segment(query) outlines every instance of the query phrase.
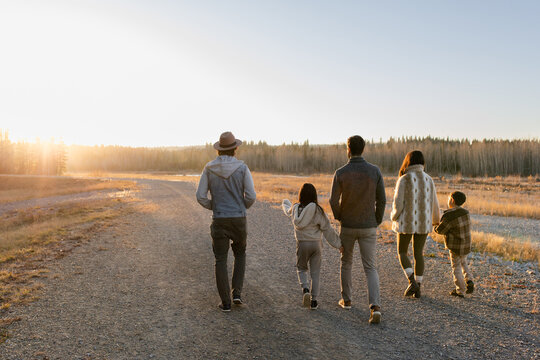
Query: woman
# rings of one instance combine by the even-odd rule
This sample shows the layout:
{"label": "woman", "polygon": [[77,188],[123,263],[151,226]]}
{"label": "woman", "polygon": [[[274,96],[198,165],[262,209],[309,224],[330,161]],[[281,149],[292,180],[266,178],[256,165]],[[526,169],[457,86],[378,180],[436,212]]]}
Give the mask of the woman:
{"label": "woman", "polygon": [[[410,282],[404,294],[406,296],[413,296],[418,299],[421,295],[420,290],[424,269],[423,250],[428,233],[432,231],[432,226],[439,223],[439,206],[435,188],[432,178],[424,172],[424,158],[422,152],[416,150],[410,152],[406,155],[399,172],[399,178],[396,184],[392,212],[391,211],[392,228],[397,234],[397,244],[399,260],[405,274]],[[408,248],[412,238],[414,261],[414,272],[407,254]]]}

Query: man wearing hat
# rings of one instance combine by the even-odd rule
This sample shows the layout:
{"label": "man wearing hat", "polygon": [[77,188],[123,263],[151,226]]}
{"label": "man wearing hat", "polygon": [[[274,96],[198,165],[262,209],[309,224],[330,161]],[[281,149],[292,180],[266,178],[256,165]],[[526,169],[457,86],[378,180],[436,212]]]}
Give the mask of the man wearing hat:
{"label": "man wearing hat", "polygon": [[[226,312],[231,311],[231,293],[228,276],[227,261],[230,244],[234,255],[234,263],[232,279],[232,297],[235,304],[242,304],[241,295],[245,271],[247,230],[246,225],[246,209],[255,203],[256,195],[253,180],[248,166],[242,161],[235,158],[236,148],[241,145],[242,141],[235,138],[231,132],[224,132],[214,146],[218,153],[217,158],[206,165],[202,173],[196,194],[197,200],[203,207],[213,211],[213,220],[211,226],[212,245],[215,258],[215,271],[217,287],[221,300],[220,309]],[[207,198],[210,191],[211,199]]]}

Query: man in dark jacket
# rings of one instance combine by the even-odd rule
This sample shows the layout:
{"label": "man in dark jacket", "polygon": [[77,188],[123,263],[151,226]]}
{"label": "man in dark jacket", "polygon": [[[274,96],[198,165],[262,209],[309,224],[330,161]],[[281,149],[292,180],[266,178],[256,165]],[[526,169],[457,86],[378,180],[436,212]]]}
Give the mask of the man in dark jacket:
{"label": "man in dark jacket", "polygon": [[[227,312],[231,310],[231,293],[228,276],[227,263],[229,245],[231,245],[235,259],[232,278],[232,295],[234,304],[242,304],[241,295],[245,272],[247,231],[246,226],[246,210],[255,202],[256,196],[252,177],[248,167],[244,162],[234,158],[237,147],[241,145],[242,141],[235,138],[231,132],[224,132],[220,137],[219,141],[214,144],[214,148],[218,151],[218,158],[206,164],[201,177],[196,194],[197,200],[203,207],[213,211],[213,220],[211,226],[212,245],[215,258],[215,271],[217,287],[221,300],[219,306],[221,310]],[[211,199],[208,198],[208,191],[211,195]]]}
{"label": "man in dark jacket", "polygon": [[331,192],[330,203],[335,219],[339,221],[341,225],[340,235],[342,243],[341,266],[340,270],[342,298],[338,304],[345,309],[351,309],[351,282],[354,246],[358,242],[365,274],[367,279],[369,302],[371,314],[369,323],[377,323],[381,322],[379,278],[376,266],[376,230],[383,218],[386,200],[383,178],[379,169],[361,157],[366,143],[363,138],[357,135],[349,138],[347,142],[347,151],[349,162],[335,172]]}

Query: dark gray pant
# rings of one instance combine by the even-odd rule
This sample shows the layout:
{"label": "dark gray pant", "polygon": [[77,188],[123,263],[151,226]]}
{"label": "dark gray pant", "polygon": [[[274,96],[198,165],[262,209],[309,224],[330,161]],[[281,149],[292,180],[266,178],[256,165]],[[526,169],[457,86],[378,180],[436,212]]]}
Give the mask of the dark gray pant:
{"label": "dark gray pant", "polygon": [[212,245],[215,258],[215,272],[218,291],[223,304],[231,304],[231,292],[228,277],[228,270],[227,263],[229,247],[230,244],[234,255],[234,260],[232,280],[232,287],[233,297],[241,295],[244,278],[246,257],[247,224],[245,216],[240,218],[219,218],[213,219],[211,226]]}

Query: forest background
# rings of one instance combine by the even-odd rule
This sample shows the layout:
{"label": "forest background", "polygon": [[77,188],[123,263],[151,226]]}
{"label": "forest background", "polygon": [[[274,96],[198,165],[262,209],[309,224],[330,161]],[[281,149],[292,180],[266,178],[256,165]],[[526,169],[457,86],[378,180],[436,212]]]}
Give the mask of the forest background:
{"label": "forest background", "polygon": [[[199,174],[207,162],[215,158],[216,152],[210,143],[201,146],[179,147],[159,147],[153,148],[97,145],[93,146],[69,145],[54,140],[29,142],[22,141],[12,142],[7,131],[0,129],[0,173],[11,174],[61,175],[67,171],[72,172],[145,172],[152,171]],[[464,139],[460,140],[433,138],[402,137],[397,139],[391,138],[387,141],[367,141],[364,158],[378,166],[384,174],[393,175],[397,173],[406,153],[416,149],[424,153],[427,171],[435,176],[458,175],[467,177],[508,176],[536,177],[540,172],[540,139],[520,139],[508,140],[496,139],[472,140]],[[313,145],[308,142],[277,145],[270,145],[265,142],[251,142],[247,141],[238,152],[238,158],[245,161],[252,171],[297,174],[332,173],[347,161],[345,143],[330,145]]]}

